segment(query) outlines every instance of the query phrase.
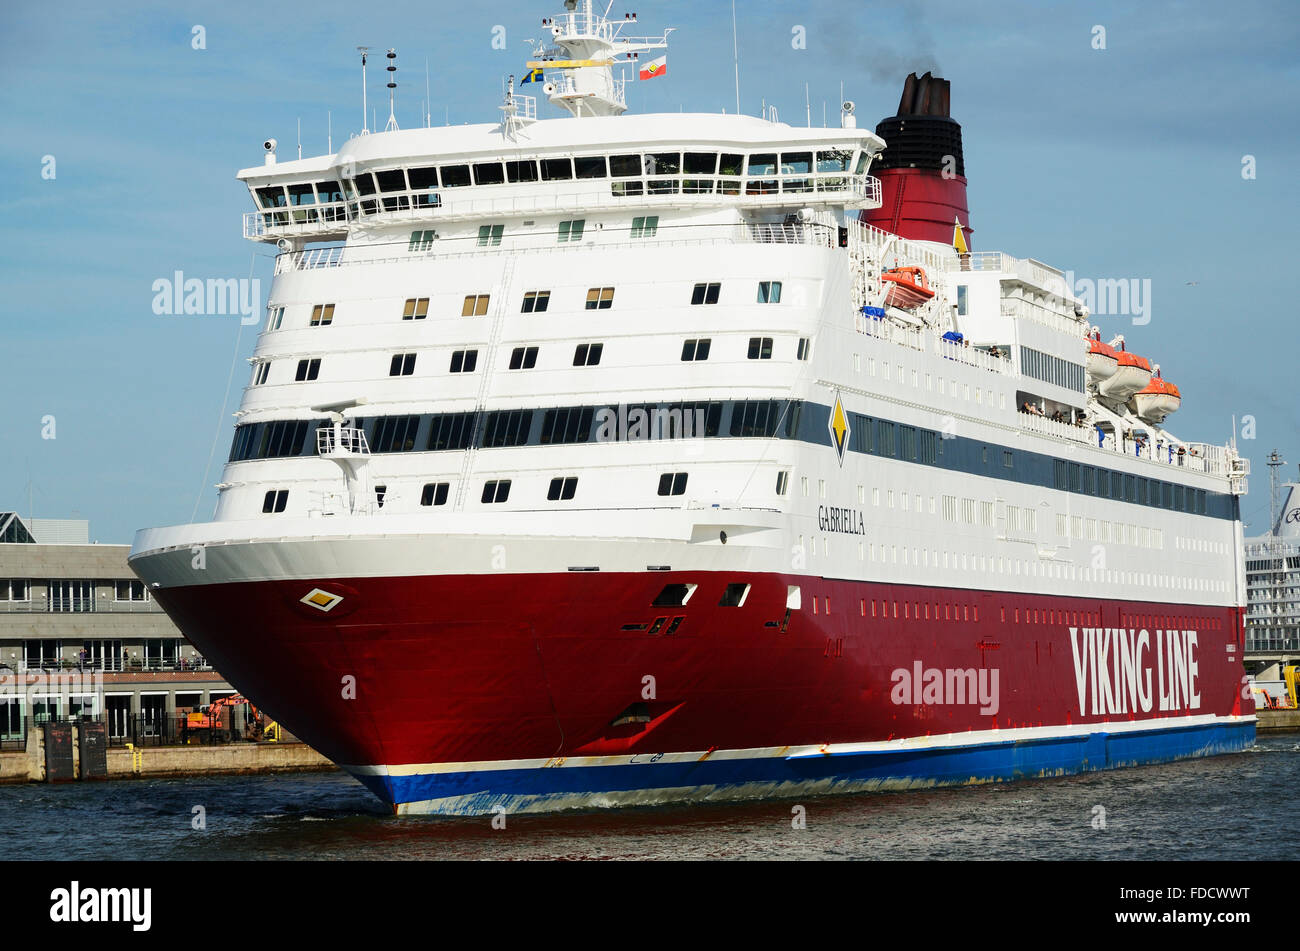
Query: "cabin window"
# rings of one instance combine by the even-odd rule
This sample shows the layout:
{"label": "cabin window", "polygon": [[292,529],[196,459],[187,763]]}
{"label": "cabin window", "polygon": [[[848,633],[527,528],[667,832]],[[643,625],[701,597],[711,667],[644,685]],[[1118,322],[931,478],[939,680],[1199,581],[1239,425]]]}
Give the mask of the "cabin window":
{"label": "cabin window", "polygon": [[781,297],[782,283],[777,281],[764,281],[759,282],[757,300],[758,303],[780,303]]}
{"label": "cabin window", "polygon": [[567,158],[560,159],[541,159],[541,176],[543,181],[569,180],[573,178],[572,160]]}
{"label": "cabin window", "polygon": [[270,317],[268,321],[268,331],[272,331],[280,329],[285,311],[285,307],[276,307],[271,310]]}
{"label": "cabin window", "polygon": [[749,338],[748,353],[748,359],[770,359],[772,355],[773,338],[761,337]]}
{"label": "cabin window", "polygon": [[252,383],[253,386],[258,386],[265,383],[269,373],[270,362],[264,362],[256,365],[254,371]]}
{"label": "cabin window", "polygon": [[531,369],[535,367],[539,347],[533,347],[522,347],[513,349],[509,364],[509,369],[513,370],[524,369]]}
{"label": "cabin window", "polygon": [[449,483],[445,482],[424,484],[420,502],[421,506],[439,506],[447,503],[449,492]]}
{"label": "cabin window", "polygon": [[703,338],[701,339],[688,339],[684,341],[681,357],[682,361],[686,362],[707,360],[711,344],[711,338]]}
{"label": "cabin window", "polygon": [[573,361],[573,366],[590,366],[599,364],[603,351],[603,343],[587,343],[577,345]]}
{"label": "cabin window", "polygon": [[579,157],[574,159],[577,179],[598,179],[607,177],[606,160],[604,156],[591,156],[589,157]]}
{"label": "cabin window", "polygon": [[574,498],[576,491],[577,477],[558,477],[551,480],[547,497],[549,501],[570,500]]}
{"label": "cabin window", "polygon": [[686,604],[697,588],[697,584],[683,583],[672,583],[665,586],[652,602],[652,606],[681,606]]}
{"label": "cabin window", "polygon": [[684,494],[687,483],[688,473],[684,472],[665,473],[660,476],[657,494],[661,496],[674,496]]}
{"label": "cabin window", "polygon": [[408,246],[408,251],[422,251],[431,249],[434,240],[438,237],[436,231],[430,230],[412,232]]}
{"label": "cabin window", "polygon": [[659,221],[659,216],[638,216],[633,219],[633,223],[630,235],[632,238],[653,237],[657,234],[657,229]]}
{"label": "cabin window", "polygon": [[525,182],[534,182],[538,180],[538,169],[536,160],[524,160],[520,161],[507,161],[505,165],[508,181],[512,183]]}
{"label": "cabin window", "polygon": [[331,324],[335,307],[334,303],[326,305],[314,305],[310,321],[310,326],[323,326]]}
{"label": "cabin window", "polygon": [[959,316],[966,316],[968,313],[968,285],[957,285],[957,312]]}
{"label": "cabin window", "polygon": [[485,483],[482,495],[481,502],[487,504],[502,503],[507,501],[512,480],[490,480]]}
{"label": "cabin window", "polygon": [[279,513],[284,512],[287,504],[287,500],[288,490],[270,490],[265,493],[262,512],[266,514]]}
{"label": "cabin window", "polygon": [[807,361],[810,351],[810,342],[809,338],[799,338],[797,349],[797,359],[801,361]]}
{"label": "cabin window", "polygon": [[429,298],[419,298],[405,300],[402,318],[404,320],[424,320],[427,316],[429,302]]}
{"label": "cabin window", "polygon": [[390,363],[390,376],[399,376],[412,375],[414,370],[416,353],[394,354]]}
{"label": "cabin window", "polygon": [[375,177],[378,183],[379,191],[388,193],[408,191],[404,170],[399,169],[375,172]]}
{"label": "cabin window", "polygon": [[477,356],[477,350],[458,350],[453,352],[450,364],[450,372],[455,373],[465,372],[466,373],[473,372],[476,366]]}
{"label": "cabin window", "polygon": [[748,583],[730,583],[726,587],[719,603],[719,607],[738,607],[743,606],[751,587]]}
{"label": "cabin window", "polygon": [[638,153],[628,155],[615,155],[610,157],[609,164],[611,177],[619,178],[640,177],[643,169],[642,158]]}
{"label": "cabin window", "polygon": [[789,473],[788,471],[781,471],[777,473],[776,482],[776,495],[783,496],[787,494]]}
{"label": "cabin window", "polygon": [[462,311],[462,316],[482,316],[486,314],[488,309],[490,299],[490,295],[485,294],[481,295],[467,295],[464,299]]}
{"label": "cabin window", "polygon": [[558,236],[558,243],[566,243],[579,242],[583,234],[586,219],[564,220],[559,223]]}
{"label": "cabin window", "polygon": [[494,246],[499,246],[502,241],[504,227],[503,223],[494,225],[484,225],[479,227],[477,243],[479,247]]}
{"label": "cabin window", "polygon": [[497,162],[481,163],[473,165],[473,177],[476,185],[486,185],[503,184],[505,180],[505,175],[502,163]]}
{"label": "cabin window", "polygon": [[313,359],[305,359],[298,362],[295,378],[296,382],[317,380],[321,361],[318,357]]}
{"label": "cabin window", "polygon": [[712,283],[698,283],[693,286],[691,305],[710,305],[718,303],[720,292],[720,283],[714,282]]}
{"label": "cabin window", "polygon": [[605,287],[603,288],[592,288],[587,292],[585,309],[608,309],[612,308],[612,301],[614,297],[614,287]]}
{"label": "cabin window", "polygon": [[470,169],[468,165],[441,166],[440,173],[442,187],[461,187],[470,185]]}
{"label": "cabin window", "polygon": [[538,313],[545,312],[548,308],[550,295],[551,291],[537,291],[533,292],[527,292],[524,296],[521,311],[523,313]]}

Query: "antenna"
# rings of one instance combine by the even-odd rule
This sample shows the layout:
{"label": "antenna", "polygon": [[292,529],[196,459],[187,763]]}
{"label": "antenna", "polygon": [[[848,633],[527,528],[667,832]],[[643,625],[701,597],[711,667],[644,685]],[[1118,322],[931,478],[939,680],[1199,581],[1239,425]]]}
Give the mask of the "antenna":
{"label": "antenna", "polygon": [[333,155],[332,142],[332,113],[327,110],[327,150],[329,154]]}
{"label": "antenna", "polygon": [[1287,464],[1281,457],[1278,451],[1274,449],[1267,458],[1266,463],[1270,469],[1270,532],[1276,536],[1279,532],[1278,517],[1278,469]]}
{"label": "antenna", "polygon": [[426,57],[426,96],[425,100],[426,104],[425,117],[425,127],[431,127],[431,101],[429,91],[429,65]]}
{"label": "antenna", "polygon": [[387,85],[390,101],[390,115],[384,131],[393,131],[399,129],[395,116],[395,91],[397,87],[395,80],[396,68],[395,64],[396,54],[395,49],[390,48],[386,54],[389,64],[386,68],[389,75],[389,81]]}
{"label": "antenna", "polygon": [[736,114],[740,115],[740,89],[739,70],[738,47],[738,41],[735,6],[735,0],[732,0],[733,40],[733,54],[735,70],[736,102]]}
{"label": "antenna", "polygon": [[301,128],[301,118],[299,116],[297,122],[297,157],[300,161],[302,157]]}
{"label": "antenna", "polygon": [[811,110],[809,94],[809,85],[806,81],[805,86],[805,98],[806,102],[807,124],[808,128],[811,128]]}
{"label": "antenna", "polygon": [[366,94],[366,71],[367,55],[369,48],[364,46],[358,46],[357,50],[361,52],[361,57],[363,84],[363,125],[362,134],[367,134],[369,130],[367,123],[368,112]]}

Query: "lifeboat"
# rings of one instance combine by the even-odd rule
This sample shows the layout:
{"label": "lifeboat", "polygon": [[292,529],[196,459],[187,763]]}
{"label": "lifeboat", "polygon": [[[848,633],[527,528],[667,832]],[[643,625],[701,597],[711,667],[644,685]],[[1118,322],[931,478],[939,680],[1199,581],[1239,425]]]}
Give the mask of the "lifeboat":
{"label": "lifeboat", "polygon": [[1098,389],[1101,396],[1121,403],[1126,402],[1134,395],[1143,389],[1152,380],[1152,370],[1149,361],[1145,358],[1122,349],[1116,352],[1117,368],[1113,375],[1100,383]]}
{"label": "lifeboat", "polygon": [[1181,398],[1178,387],[1157,375],[1152,377],[1145,387],[1132,396],[1129,402],[1129,407],[1138,417],[1156,424],[1162,423],[1166,417],[1179,409],[1181,404]]}
{"label": "lifeboat", "polygon": [[1118,371],[1118,352],[1114,348],[1100,340],[1099,337],[1089,340],[1089,350],[1086,367],[1089,382],[1098,383],[1109,379]]}
{"label": "lifeboat", "polygon": [[929,287],[925,270],[919,267],[898,267],[883,272],[881,276],[882,283],[888,286],[885,305],[908,310],[913,309],[930,300],[935,296],[935,291]]}

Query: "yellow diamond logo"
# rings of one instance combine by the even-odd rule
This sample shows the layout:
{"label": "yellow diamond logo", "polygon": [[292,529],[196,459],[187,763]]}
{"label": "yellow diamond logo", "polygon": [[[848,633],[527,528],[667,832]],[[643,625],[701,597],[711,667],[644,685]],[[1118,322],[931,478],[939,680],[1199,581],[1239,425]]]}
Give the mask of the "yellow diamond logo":
{"label": "yellow diamond logo", "polygon": [[315,588],[300,600],[304,603],[316,608],[327,613],[344,599],[340,596],[336,595],[318,588]]}
{"label": "yellow diamond logo", "polygon": [[840,465],[842,466],[851,431],[848,415],[844,410],[838,393],[828,423],[828,427],[833,445],[836,449]]}

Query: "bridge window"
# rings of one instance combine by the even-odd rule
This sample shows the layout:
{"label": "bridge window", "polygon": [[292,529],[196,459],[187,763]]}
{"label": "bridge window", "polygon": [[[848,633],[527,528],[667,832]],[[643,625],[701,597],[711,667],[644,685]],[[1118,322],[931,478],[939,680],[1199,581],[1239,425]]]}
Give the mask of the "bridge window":
{"label": "bridge window", "polygon": [[717,153],[686,152],[684,156],[683,168],[686,174],[702,174],[711,175],[716,173],[718,161]]}
{"label": "bridge window", "polygon": [[681,153],[676,152],[657,153],[645,155],[645,174],[650,176],[661,175],[675,175],[681,173]]}
{"label": "bridge window", "polygon": [[272,208],[285,207],[288,203],[282,186],[269,186],[256,189],[256,194],[260,205],[264,208]]}
{"label": "bridge window", "polygon": [[773,175],[777,173],[777,155],[773,153],[759,153],[750,155],[747,167],[747,175]]}
{"label": "bridge window", "polygon": [[315,197],[312,183],[288,184],[287,189],[290,205],[309,205],[315,203]]}
{"label": "bridge window", "polygon": [[450,372],[455,373],[465,372],[466,373],[473,372],[476,366],[477,354],[477,350],[458,350],[453,352],[450,364]]}
{"label": "bridge window", "polygon": [[408,168],[408,176],[411,190],[416,191],[439,187],[437,167]]}
{"label": "bridge window", "polygon": [[420,502],[421,506],[439,506],[447,503],[449,492],[449,483],[445,482],[424,484]]}
{"label": "bridge window", "polygon": [[354,181],[358,195],[370,195],[375,193],[376,189],[372,175],[367,172],[356,175]]}
{"label": "bridge window", "polygon": [[606,161],[604,156],[593,156],[589,157],[579,157],[574,160],[576,171],[576,177],[580,179],[598,179],[607,177]]}
{"label": "bridge window", "polygon": [[538,169],[536,160],[523,160],[519,161],[507,161],[505,164],[508,181],[512,183],[525,182],[533,182],[538,180]]}
{"label": "bridge window", "polygon": [[381,192],[400,192],[408,190],[404,170],[399,168],[391,170],[375,172],[375,176]]}
{"label": "bridge window", "polygon": [[263,362],[256,365],[254,372],[252,386],[258,386],[265,383],[269,374],[270,362]]}
{"label": "bridge window", "polygon": [[468,165],[441,166],[440,173],[442,187],[461,187],[470,185],[470,170]]}
{"label": "bridge window", "polygon": [[610,157],[609,162],[610,173],[612,177],[640,177],[643,171],[642,158],[638,153],[628,155],[614,155]]}
{"label": "bridge window", "polygon": [[503,166],[501,162],[491,162],[489,163],[481,163],[473,165],[473,177],[476,185],[486,185],[501,184],[505,182],[505,175]]}
{"label": "bridge window", "polygon": [[543,181],[569,180],[573,178],[572,160],[568,158],[561,158],[557,159],[541,159],[541,176]]}
{"label": "bridge window", "polygon": [[420,298],[418,299],[408,299],[405,301],[402,320],[424,320],[427,316],[429,302],[429,298]]}

